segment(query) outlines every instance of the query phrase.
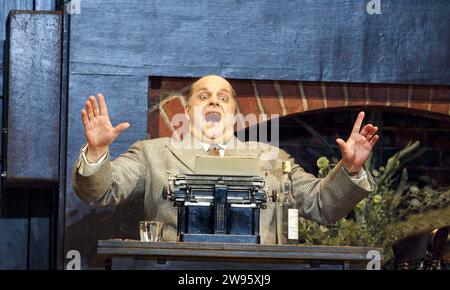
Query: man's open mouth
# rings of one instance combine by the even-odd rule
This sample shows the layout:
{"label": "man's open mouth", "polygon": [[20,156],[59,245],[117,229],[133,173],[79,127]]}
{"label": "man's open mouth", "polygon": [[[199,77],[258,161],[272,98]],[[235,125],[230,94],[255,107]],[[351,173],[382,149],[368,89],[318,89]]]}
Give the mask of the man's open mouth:
{"label": "man's open mouth", "polygon": [[221,117],[220,113],[216,112],[207,112],[205,116],[205,120],[208,122],[220,122],[221,118]]}

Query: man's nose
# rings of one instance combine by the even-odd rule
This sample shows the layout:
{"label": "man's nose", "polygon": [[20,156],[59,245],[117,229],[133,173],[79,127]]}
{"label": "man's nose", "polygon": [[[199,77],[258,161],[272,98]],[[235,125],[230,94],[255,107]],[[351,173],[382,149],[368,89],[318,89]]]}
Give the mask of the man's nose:
{"label": "man's nose", "polygon": [[219,106],[219,100],[217,96],[218,95],[213,94],[210,99],[209,105],[214,106]]}

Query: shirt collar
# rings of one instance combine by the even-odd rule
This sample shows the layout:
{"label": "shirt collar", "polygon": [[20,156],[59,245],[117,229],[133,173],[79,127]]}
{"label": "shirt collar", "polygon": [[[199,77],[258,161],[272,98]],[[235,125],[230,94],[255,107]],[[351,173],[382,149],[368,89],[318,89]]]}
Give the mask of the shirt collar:
{"label": "shirt collar", "polygon": [[[211,144],[207,143],[204,143],[200,141],[201,144],[203,148],[207,153],[209,149]],[[225,150],[227,148],[227,144],[217,144],[219,148],[219,150]]]}

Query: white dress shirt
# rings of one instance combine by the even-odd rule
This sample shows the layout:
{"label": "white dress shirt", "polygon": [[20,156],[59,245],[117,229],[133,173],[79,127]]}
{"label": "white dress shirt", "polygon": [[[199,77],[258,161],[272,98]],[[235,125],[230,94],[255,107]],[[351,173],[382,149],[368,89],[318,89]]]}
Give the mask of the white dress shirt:
{"label": "white dress shirt", "polygon": [[[217,145],[219,148],[219,152],[220,156],[224,156],[225,151],[227,147],[227,145],[225,144],[217,144]],[[203,148],[206,152],[208,152],[211,145],[211,144],[200,142]]]}

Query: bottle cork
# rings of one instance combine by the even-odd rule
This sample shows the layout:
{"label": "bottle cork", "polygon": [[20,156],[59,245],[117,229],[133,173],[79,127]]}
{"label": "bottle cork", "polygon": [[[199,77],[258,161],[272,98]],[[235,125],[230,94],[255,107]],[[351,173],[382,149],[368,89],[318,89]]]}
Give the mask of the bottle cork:
{"label": "bottle cork", "polygon": [[290,173],[291,171],[291,165],[290,161],[283,161],[282,164],[282,172],[285,173]]}

